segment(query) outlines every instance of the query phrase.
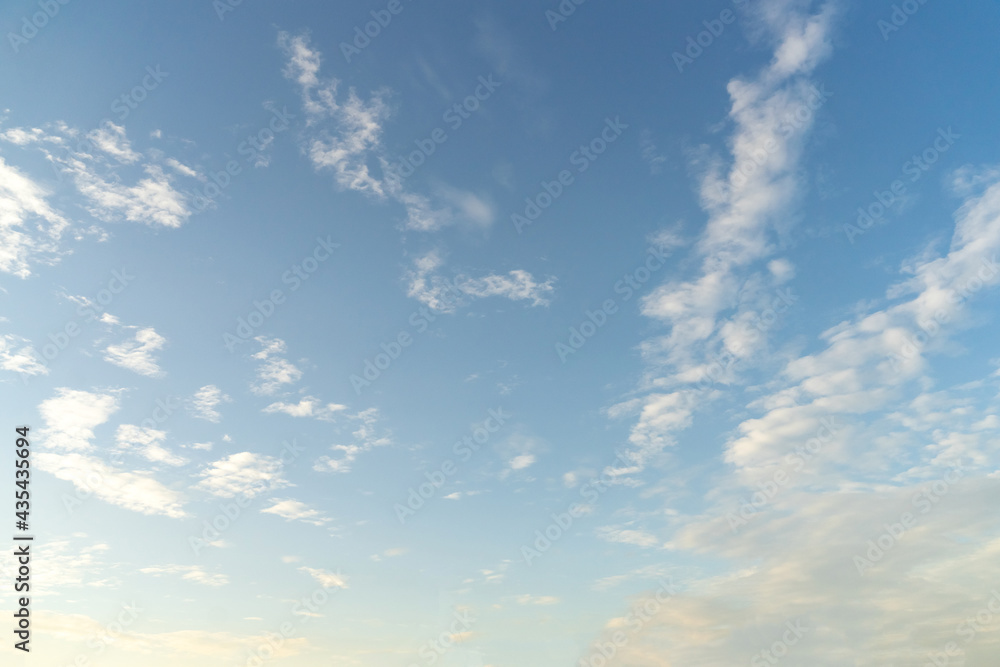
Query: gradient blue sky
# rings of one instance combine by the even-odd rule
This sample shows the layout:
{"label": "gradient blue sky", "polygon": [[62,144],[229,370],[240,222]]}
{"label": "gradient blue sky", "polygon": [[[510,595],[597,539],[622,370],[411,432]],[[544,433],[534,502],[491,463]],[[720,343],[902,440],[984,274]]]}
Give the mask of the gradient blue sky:
{"label": "gradient blue sky", "polygon": [[[2,646],[5,665],[480,666],[602,665],[602,650],[629,667],[765,664],[920,667],[944,652],[958,667],[995,664],[1000,656],[1000,618],[987,605],[1000,584],[997,312],[1000,236],[998,4],[781,0],[583,4],[557,22],[558,2],[209,2],[54,4],[39,30],[27,29],[40,4],[14,0],[0,8],[0,304],[2,428],[32,427],[34,567],[32,656]],[[357,53],[345,48],[374,16],[392,17]],[[414,174],[399,179],[395,164],[421,149]],[[0,605],[6,619],[16,600],[5,583]],[[12,454],[0,466],[13,486]]]}

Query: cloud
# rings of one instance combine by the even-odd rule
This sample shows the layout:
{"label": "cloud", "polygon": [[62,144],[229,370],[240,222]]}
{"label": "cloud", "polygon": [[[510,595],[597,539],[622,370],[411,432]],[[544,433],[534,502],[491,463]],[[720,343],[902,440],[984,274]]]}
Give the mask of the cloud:
{"label": "cloud", "polygon": [[319,399],[309,396],[305,396],[297,403],[276,402],[264,408],[263,413],[283,413],[293,417],[312,417],[322,421],[333,421],[334,415],[347,409],[345,405],[330,403],[323,405]]}
{"label": "cloud", "polygon": [[321,569],[317,569],[303,566],[299,568],[299,571],[308,574],[316,580],[319,584],[325,588],[348,589],[347,579],[339,573],[334,573]]}
{"label": "cloud", "polygon": [[528,594],[524,594],[514,597],[518,604],[523,605],[548,606],[560,603],[559,602],[559,598],[552,596],[536,596]]}
{"label": "cloud", "polygon": [[165,375],[152,355],[164,347],[167,340],[161,336],[151,327],[147,327],[136,332],[133,340],[123,342],[117,345],[111,345],[106,348],[104,359],[111,363],[144,376],[157,378]]}
{"label": "cloud", "polygon": [[228,577],[223,574],[208,574],[201,566],[195,565],[188,566],[182,565],[166,565],[164,566],[157,566],[140,568],[139,572],[155,576],[172,575],[181,575],[181,579],[208,586],[217,587],[225,585],[229,583]]}
{"label": "cloud", "polygon": [[333,472],[344,473],[350,471],[353,463],[362,454],[375,448],[393,444],[390,435],[386,433],[378,433],[377,424],[379,415],[377,408],[370,408],[355,415],[347,417],[352,421],[358,422],[358,428],[352,432],[352,444],[336,444],[331,446],[332,450],[340,453],[339,457],[322,456],[314,464],[313,469],[319,472]]}
{"label": "cloud", "polygon": [[32,274],[30,266],[34,263],[52,263],[58,252],[58,243],[62,234],[69,225],[69,221],[47,203],[49,193],[23,173],[0,157],[0,271],[25,279]]}
{"label": "cloud", "polygon": [[258,395],[274,395],[283,385],[295,383],[302,377],[302,371],[286,359],[274,355],[286,352],[288,348],[282,339],[269,339],[265,337],[259,337],[255,339],[262,345],[262,350],[252,355],[254,359],[264,362],[258,367],[256,380],[251,386],[251,391]]}
{"label": "cloud", "polygon": [[[13,335],[0,335],[0,369],[7,371],[19,373],[26,376],[45,375],[49,372],[43,361],[39,360],[30,342],[26,339]],[[19,350],[14,348],[20,346]]]}
{"label": "cloud", "polygon": [[214,385],[207,385],[199,389],[192,398],[189,403],[189,408],[194,417],[218,424],[221,419],[221,413],[216,409],[222,402],[231,402],[231,398]]}
{"label": "cloud", "polygon": [[298,87],[306,120],[304,151],[316,169],[331,171],[339,188],[358,192],[381,201],[392,200],[403,206],[406,212],[405,229],[430,233],[463,221],[475,227],[488,227],[495,219],[495,211],[485,197],[447,185],[439,185],[434,198],[413,192],[404,186],[400,177],[394,173],[382,142],[384,126],[391,114],[388,102],[389,90],[374,90],[365,100],[353,87],[343,92],[339,79],[321,77],[322,54],[311,46],[307,36],[279,32],[278,43],[286,58],[284,76]]}
{"label": "cloud", "polygon": [[529,273],[522,270],[514,270],[505,275],[494,274],[473,278],[461,274],[452,279],[440,275],[439,270],[445,263],[439,252],[432,251],[414,261],[414,267],[406,275],[409,296],[439,312],[454,312],[457,307],[475,299],[498,297],[516,301],[529,301],[533,307],[548,305],[550,297],[554,291],[554,277],[540,283]]}
{"label": "cloud", "polygon": [[162,463],[172,466],[181,466],[187,464],[188,460],[173,453],[161,446],[167,435],[164,431],[127,424],[119,425],[116,435],[116,441],[118,448],[124,451],[136,449],[141,456],[154,463]]}
{"label": "cloud", "polygon": [[106,126],[91,131],[88,136],[95,147],[117,159],[120,163],[131,164],[136,162],[142,157],[132,149],[131,145],[126,136],[124,128],[109,122]]}
{"label": "cloud", "polygon": [[318,526],[323,525],[331,520],[321,512],[310,508],[300,501],[287,499],[273,499],[275,504],[267,508],[261,510],[262,513],[268,513],[277,515],[289,521],[299,521]]}
{"label": "cloud", "polygon": [[38,468],[55,476],[60,479],[72,482],[84,498],[92,495],[111,504],[148,515],[161,515],[173,518],[184,518],[188,514],[183,510],[184,495],[158,482],[151,473],[143,471],[121,471],[92,456],[76,453],[65,454],[44,452],[35,455]]}
{"label": "cloud", "polygon": [[[734,127],[728,160],[709,154],[707,147],[693,152],[692,167],[701,173],[700,196],[708,221],[694,249],[701,266],[695,276],[686,280],[672,279],[650,292],[641,301],[643,314],[669,326],[669,333],[644,342],[641,348],[648,366],[641,390],[658,389],[638,400],[646,404],[630,438],[638,468],[675,441],[674,433],[689,426],[694,400],[703,405],[717,394],[709,391],[693,395],[688,388],[708,377],[721,386],[736,380],[730,362],[745,361],[765,347],[768,330],[752,327],[758,312],[764,309],[774,287],[788,280],[794,269],[786,259],[771,260],[766,272],[754,267],[777,252],[777,241],[795,218],[788,211],[801,195],[800,162],[816,112],[827,95],[808,78],[819,64],[831,54],[831,33],[836,12],[834,3],[827,3],[816,13],[809,13],[812,2],[773,0],[756,7],[753,15],[764,37],[774,43],[774,59],[752,78],[733,78],[727,85],[731,103],[729,118]],[[715,367],[719,358],[728,359],[721,371]]]}
{"label": "cloud", "polygon": [[39,432],[45,446],[52,450],[64,452],[84,452],[93,450],[94,428],[108,421],[111,415],[119,409],[117,398],[113,395],[60,388],[56,390],[56,396],[42,402],[39,407],[39,411],[47,426]]}
{"label": "cloud", "polygon": [[602,539],[608,542],[632,545],[647,548],[657,546],[660,541],[653,535],[644,531],[613,527],[603,527],[598,530],[598,536]]}
{"label": "cloud", "polygon": [[249,452],[240,452],[214,462],[198,475],[203,479],[195,486],[215,496],[229,498],[238,496],[251,498],[268,491],[291,486],[282,476],[282,462],[275,458]]}

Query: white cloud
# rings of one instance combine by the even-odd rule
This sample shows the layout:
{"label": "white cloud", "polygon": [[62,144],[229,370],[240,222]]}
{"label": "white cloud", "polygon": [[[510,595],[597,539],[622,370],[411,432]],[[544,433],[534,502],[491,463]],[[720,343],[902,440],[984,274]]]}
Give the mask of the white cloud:
{"label": "white cloud", "polygon": [[189,406],[192,413],[195,417],[214,423],[218,423],[221,419],[221,415],[217,408],[222,402],[231,402],[232,399],[216,386],[211,384],[202,387],[196,392],[190,401]]}
{"label": "white cloud", "polygon": [[291,486],[282,476],[282,463],[276,458],[249,452],[241,452],[216,461],[200,473],[202,480],[196,486],[216,496],[230,498],[238,496],[251,498],[267,491]]}
{"label": "white cloud", "polygon": [[446,185],[440,185],[436,190],[437,204],[430,197],[408,190],[391,168],[391,160],[382,144],[383,126],[390,116],[390,107],[386,100],[390,92],[384,89],[372,91],[366,101],[352,88],[342,92],[339,79],[321,77],[322,54],[311,46],[306,35],[293,36],[286,32],[279,32],[278,44],[286,56],[284,75],[298,86],[306,116],[305,152],[316,169],[332,171],[337,185],[382,200],[391,199],[402,205],[406,211],[405,229],[430,232],[461,222],[480,228],[492,225],[496,212],[485,197]]}
{"label": "white cloud", "polygon": [[299,521],[318,526],[328,523],[331,520],[321,512],[317,510],[310,508],[305,504],[297,500],[285,499],[273,499],[275,504],[260,511],[263,513],[268,513],[277,515],[289,521]]}
{"label": "white cloud", "polygon": [[293,417],[312,417],[324,421],[332,421],[336,413],[346,410],[347,406],[330,403],[323,405],[319,399],[311,396],[305,396],[297,403],[276,402],[262,409],[266,413],[283,413]]}
{"label": "white cloud", "polygon": [[39,411],[47,426],[39,432],[46,448],[63,452],[84,452],[93,450],[94,428],[108,421],[111,415],[119,409],[117,398],[110,394],[101,394],[63,388],[58,388],[54,398],[47,399],[40,404]]}
{"label": "white cloud", "polygon": [[183,518],[187,516],[183,508],[184,500],[182,494],[164,485],[155,479],[151,473],[143,471],[129,472],[114,468],[94,456],[77,453],[62,454],[43,452],[34,455],[39,469],[54,475],[60,479],[72,482],[85,497],[91,495],[117,506],[149,515],[161,515],[173,518]]}
{"label": "white cloud", "polygon": [[[38,358],[29,340],[13,335],[0,335],[0,369],[29,376],[49,374],[48,367]],[[14,348],[20,346],[18,350]]]}
{"label": "white cloud", "polygon": [[24,278],[31,275],[31,264],[37,262],[50,263],[58,251],[58,241],[69,223],[60,213],[50,207],[46,200],[50,194],[23,173],[0,157],[0,271]]}
{"label": "white cloud", "polygon": [[251,390],[257,395],[273,395],[284,385],[296,383],[302,376],[302,371],[286,359],[274,355],[286,352],[287,347],[284,341],[280,339],[270,339],[263,337],[255,338],[262,346],[262,350],[254,354],[252,358],[264,362],[258,367],[256,380],[251,386]]}
{"label": "white cloud", "polygon": [[471,300],[492,297],[499,297],[515,301],[529,301],[533,307],[547,306],[554,289],[552,277],[540,284],[528,271],[514,270],[505,275],[494,274],[473,278],[461,274],[450,280],[438,272],[445,263],[439,252],[433,251],[414,260],[414,267],[407,274],[409,296],[440,312],[454,312],[457,307]]}
{"label": "white cloud", "polygon": [[151,327],[147,327],[136,332],[133,340],[128,340],[116,345],[111,345],[106,348],[104,359],[113,364],[147,377],[161,377],[165,375],[158,365],[153,354],[163,348],[167,340],[161,336]]}
{"label": "white cloud", "polygon": [[173,453],[161,445],[167,436],[164,431],[127,424],[119,425],[116,435],[116,441],[119,449],[125,451],[136,449],[141,456],[154,463],[162,463],[173,466],[183,466],[188,460]]}
{"label": "white cloud", "polygon": [[392,444],[391,437],[386,433],[380,433],[377,428],[378,412],[376,408],[370,408],[357,414],[347,417],[352,421],[359,422],[358,428],[351,433],[353,442],[349,444],[335,444],[331,446],[332,451],[339,452],[339,457],[322,456],[314,464],[313,469],[319,472],[337,472],[342,473],[349,472],[355,460],[363,453],[375,448]]}
{"label": "white cloud", "polygon": [[117,159],[120,163],[131,164],[136,162],[142,157],[132,149],[131,145],[125,133],[124,127],[115,125],[109,122],[106,126],[91,131],[88,136],[95,147]]}
{"label": "white cloud", "polygon": [[181,579],[208,586],[217,587],[225,585],[229,583],[228,577],[223,574],[210,574],[204,570],[202,566],[194,565],[187,566],[174,564],[174,565],[157,566],[140,568],[139,572],[155,576],[172,575],[181,575]]}
{"label": "white cloud", "polygon": [[326,570],[307,567],[304,566],[297,569],[300,571],[308,574],[316,580],[319,584],[325,588],[348,589],[347,579],[338,573],[333,573]]}

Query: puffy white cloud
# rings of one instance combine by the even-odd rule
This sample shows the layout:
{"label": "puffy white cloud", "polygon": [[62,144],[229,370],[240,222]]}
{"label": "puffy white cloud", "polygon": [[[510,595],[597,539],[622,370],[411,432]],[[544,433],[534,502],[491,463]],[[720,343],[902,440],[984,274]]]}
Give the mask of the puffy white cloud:
{"label": "puffy white cloud", "polygon": [[162,349],[166,343],[166,339],[160,335],[151,326],[137,331],[133,339],[125,341],[116,345],[110,345],[106,348],[104,359],[113,364],[147,377],[162,377],[164,373],[157,364],[154,353]]}
{"label": "puffy white cloud", "polygon": [[276,458],[250,452],[240,452],[214,462],[198,475],[203,479],[196,486],[216,496],[230,498],[238,496],[250,498],[270,490],[291,486],[282,476],[282,462]]}
{"label": "puffy white cloud", "polygon": [[193,415],[198,418],[214,423],[218,423],[222,417],[217,407],[224,402],[231,402],[232,399],[216,386],[210,384],[199,389],[192,398],[189,403],[189,407]]}
{"label": "puffy white cloud", "polygon": [[290,499],[274,499],[274,504],[261,510],[262,513],[274,514],[283,518],[289,521],[300,521],[310,524],[320,526],[327,523],[331,520],[321,512],[311,508],[299,501]]}

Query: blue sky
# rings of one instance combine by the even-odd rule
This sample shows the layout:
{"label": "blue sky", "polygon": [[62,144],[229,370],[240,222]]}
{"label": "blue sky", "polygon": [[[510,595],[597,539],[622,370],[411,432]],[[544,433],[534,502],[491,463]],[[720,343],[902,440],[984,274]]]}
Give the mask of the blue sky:
{"label": "blue sky", "polygon": [[[5,2],[0,114],[0,366],[3,428],[32,427],[33,655],[2,647],[10,665],[317,665],[487,667],[522,665],[858,665],[993,664],[1000,656],[997,408],[1000,361],[995,344],[1000,223],[995,35],[1000,22],[997,4],[767,0],[704,3],[482,2],[265,3],[187,0],[164,4]],[[0,602],[5,618],[17,602],[6,584]],[[8,581],[15,561],[7,549],[0,567]],[[13,455],[0,466],[14,481]]]}

